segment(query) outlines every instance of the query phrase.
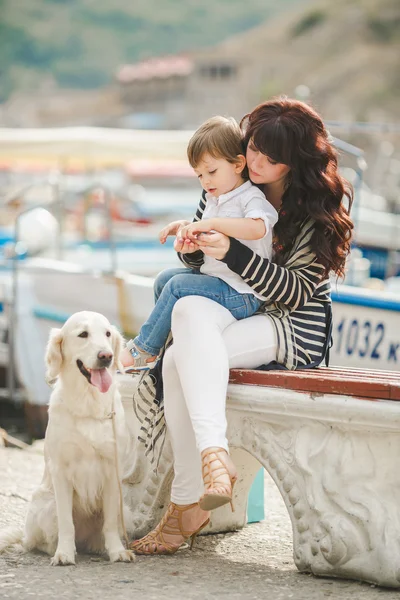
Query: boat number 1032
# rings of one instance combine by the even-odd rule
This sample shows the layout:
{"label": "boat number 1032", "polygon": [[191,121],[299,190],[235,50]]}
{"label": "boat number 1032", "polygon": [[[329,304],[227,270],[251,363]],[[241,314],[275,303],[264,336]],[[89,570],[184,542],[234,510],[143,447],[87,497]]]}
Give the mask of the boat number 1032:
{"label": "boat number 1032", "polygon": [[377,323],[372,323],[367,320],[360,322],[356,319],[350,320],[343,317],[336,327],[336,339],[334,339],[334,347],[337,353],[345,353],[350,356],[367,357],[376,360],[383,360],[396,363],[400,361],[400,344],[393,342],[387,343],[385,337],[385,324],[381,322]]}

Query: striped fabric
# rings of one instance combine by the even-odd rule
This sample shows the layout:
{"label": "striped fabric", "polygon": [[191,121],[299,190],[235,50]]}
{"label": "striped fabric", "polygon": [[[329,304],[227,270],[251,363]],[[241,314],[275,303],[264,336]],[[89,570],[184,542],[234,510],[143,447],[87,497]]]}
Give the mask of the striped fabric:
{"label": "striped fabric", "polygon": [[154,368],[149,371],[144,371],[141,375],[133,395],[133,408],[140,425],[140,429],[137,440],[145,446],[145,455],[155,467],[156,472],[164,446],[166,437],[166,426],[164,412],[163,392],[162,369],[164,355],[166,348],[172,343],[172,337],[170,335],[161,353],[160,359]]}
{"label": "striped fabric", "polygon": [[161,370],[157,373],[145,372],[141,374],[137,389],[133,396],[133,401],[134,411],[140,424],[140,431],[138,436],[138,440],[145,445],[145,456],[151,455],[152,459],[151,462],[154,462],[154,457],[161,455],[165,439],[165,427],[164,410],[162,396],[160,402],[157,401],[157,375],[161,377]]}
{"label": "striped fabric", "polygon": [[[203,252],[200,250],[190,254],[182,254],[178,252],[178,256],[182,263],[186,266],[192,268],[200,268],[203,263]],[[205,193],[204,191],[200,200],[193,222],[201,221],[203,215],[206,204]]]}
{"label": "striped fabric", "polygon": [[[328,278],[322,278],[324,268],[311,250],[310,243],[314,225],[312,219],[308,219],[303,224],[283,267],[259,256],[235,239],[231,237],[230,249],[223,260],[231,270],[238,274],[256,291],[266,298],[259,311],[269,316],[272,320],[276,329],[278,344],[277,363],[288,369],[306,368],[320,364],[326,355],[330,334],[331,310],[330,283]],[[135,412],[141,425],[139,439],[144,445],[151,463],[157,466],[164,446],[166,431],[164,415],[162,380],[162,358],[154,369],[142,375],[133,397]],[[203,261],[203,253],[199,251],[188,255],[179,255],[182,262],[190,268],[199,268]],[[194,221],[201,220],[205,205],[205,199],[201,198]]]}

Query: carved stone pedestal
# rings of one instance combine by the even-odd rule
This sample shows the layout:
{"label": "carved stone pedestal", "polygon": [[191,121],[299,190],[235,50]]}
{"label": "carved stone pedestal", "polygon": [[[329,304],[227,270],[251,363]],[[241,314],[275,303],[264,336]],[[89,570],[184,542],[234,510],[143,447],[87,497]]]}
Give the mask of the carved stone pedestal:
{"label": "carved stone pedestal", "polygon": [[[229,505],[215,511],[208,531],[228,531],[243,527],[246,522],[246,504],[249,489],[261,463],[274,479],[286,504],[293,526],[294,559],[298,570],[319,575],[358,579],[386,586],[400,587],[400,469],[398,464],[400,453],[400,403],[389,401],[371,401],[336,395],[302,393],[270,387],[230,384],[228,392],[228,434],[233,456],[239,471],[239,480],[235,490],[235,513],[231,513]],[[126,498],[134,513],[136,536],[140,537],[159,521],[169,500],[169,492],[172,476],[172,454],[168,443],[156,475],[152,471],[138,442],[135,473],[126,486]],[[121,375],[121,390],[128,419],[134,436],[137,426],[132,409],[133,379]]]}

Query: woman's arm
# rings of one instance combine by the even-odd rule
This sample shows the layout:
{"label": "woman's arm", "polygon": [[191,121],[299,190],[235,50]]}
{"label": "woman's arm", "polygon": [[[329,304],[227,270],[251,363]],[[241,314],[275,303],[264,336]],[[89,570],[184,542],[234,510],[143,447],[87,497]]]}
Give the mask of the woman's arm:
{"label": "woman's arm", "polygon": [[177,253],[178,257],[184,265],[190,268],[200,268],[204,262],[204,254],[202,250],[198,250],[192,251],[185,245],[184,240],[177,240],[174,246]]}
{"label": "woman's arm", "polygon": [[[309,241],[313,228],[313,222],[304,226],[296,242],[290,258],[284,267],[263,258],[234,238],[227,238],[220,233],[217,239],[210,239],[218,234],[204,235],[198,244],[205,254],[211,254],[226,264],[230,269],[236,273],[251,287],[266,300],[282,303],[292,310],[298,309],[306,304],[313,294],[320,281],[325,269],[317,260],[315,254],[310,251]],[[225,242],[229,239],[229,245]]]}

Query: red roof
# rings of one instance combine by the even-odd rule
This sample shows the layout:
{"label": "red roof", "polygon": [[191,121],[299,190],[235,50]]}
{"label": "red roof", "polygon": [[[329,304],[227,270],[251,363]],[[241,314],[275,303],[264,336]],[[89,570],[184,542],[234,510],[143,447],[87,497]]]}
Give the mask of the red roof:
{"label": "red roof", "polygon": [[173,56],[164,56],[166,57],[152,58],[138,63],[122,65],[117,74],[117,80],[121,83],[128,83],[135,80],[148,80],[154,78],[167,78],[171,76],[185,76],[190,74],[193,69],[193,61],[185,57]]}

